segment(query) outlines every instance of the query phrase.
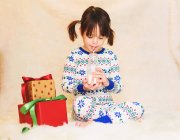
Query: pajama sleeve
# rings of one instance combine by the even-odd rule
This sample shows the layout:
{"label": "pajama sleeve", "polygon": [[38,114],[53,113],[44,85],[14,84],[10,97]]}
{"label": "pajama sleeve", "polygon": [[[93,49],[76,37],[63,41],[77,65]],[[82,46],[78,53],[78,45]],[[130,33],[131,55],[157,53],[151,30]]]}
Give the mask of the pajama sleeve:
{"label": "pajama sleeve", "polygon": [[111,90],[108,90],[114,93],[119,93],[121,90],[122,85],[121,80],[121,78],[119,72],[120,70],[117,58],[117,57],[113,52],[111,59],[111,66],[109,72],[109,77],[108,79],[110,84],[107,88],[106,86],[107,90],[108,88]]}
{"label": "pajama sleeve", "polygon": [[77,85],[75,81],[76,81],[75,78],[76,69],[75,58],[73,54],[73,52],[70,52],[72,53],[68,56],[64,65],[64,69],[62,79],[62,84],[61,84],[63,91],[67,92],[68,93],[75,93],[75,89],[77,89]]}

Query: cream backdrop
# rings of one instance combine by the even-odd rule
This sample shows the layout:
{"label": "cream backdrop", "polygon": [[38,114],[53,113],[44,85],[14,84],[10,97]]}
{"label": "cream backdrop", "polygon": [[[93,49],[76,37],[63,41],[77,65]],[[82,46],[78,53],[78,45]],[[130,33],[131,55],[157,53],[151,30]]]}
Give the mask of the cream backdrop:
{"label": "cream backdrop", "polygon": [[[112,27],[116,33],[114,46],[112,48],[118,56],[124,88],[120,95],[114,95],[115,100],[120,101],[139,101],[143,103],[146,110],[173,110],[180,111],[180,49],[180,27],[180,0],[90,0],[15,0],[1,0],[0,3],[0,106],[1,114],[0,112],[1,121],[6,121],[6,119],[18,119],[17,108],[17,104],[22,103],[21,90],[22,76],[39,77],[51,73],[56,83],[57,94],[63,93],[61,87],[61,80],[64,62],[67,56],[72,49],[81,46],[81,36],[74,43],[69,40],[67,32],[67,25],[73,20],[81,18],[82,13],[88,6],[93,5],[103,7],[109,14],[112,21]],[[69,112],[72,104],[72,95],[68,95],[64,93],[68,98],[68,110]]]}

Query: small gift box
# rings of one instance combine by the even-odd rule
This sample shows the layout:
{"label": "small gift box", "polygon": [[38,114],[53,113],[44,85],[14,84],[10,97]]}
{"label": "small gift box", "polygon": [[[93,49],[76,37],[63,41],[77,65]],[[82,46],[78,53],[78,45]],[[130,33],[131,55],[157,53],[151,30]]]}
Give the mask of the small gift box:
{"label": "small gift box", "polygon": [[60,95],[50,100],[44,99],[37,99],[32,101],[25,104],[19,104],[18,106],[19,118],[19,122],[22,123],[27,123],[33,125],[42,125],[59,126],[65,124],[63,123],[68,123],[67,115],[66,102],[66,97],[62,95]]}
{"label": "small gift box", "polygon": [[23,102],[26,103],[33,100],[37,99],[46,98],[54,98],[56,95],[54,80],[52,78],[51,74],[38,78],[24,77],[22,77],[22,78],[24,82],[22,85],[22,92]]}

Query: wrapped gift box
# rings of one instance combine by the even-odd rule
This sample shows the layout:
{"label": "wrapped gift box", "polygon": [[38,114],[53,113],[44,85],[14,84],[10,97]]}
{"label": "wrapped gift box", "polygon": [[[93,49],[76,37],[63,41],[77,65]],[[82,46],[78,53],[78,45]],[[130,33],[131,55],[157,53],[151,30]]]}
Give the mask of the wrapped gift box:
{"label": "wrapped gift box", "polygon": [[44,98],[46,99],[50,99],[56,97],[56,93],[54,80],[52,78],[51,74],[38,78],[24,77],[22,77],[24,82],[21,86],[22,86],[22,92],[23,102],[26,103],[33,100],[38,99]]}
{"label": "wrapped gift box", "polygon": [[56,96],[55,87],[54,80],[38,80],[36,81],[31,81],[27,83],[27,90],[26,92],[27,100],[30,101],[37,99],[44,98],[54,98]]}
{"label": "wrapped gift box", "polygon": [[[35,111],[37,119],[37,123],[38,125],[42,125],[59,126],[65,124],[63,123],[68,123],[67,115],[66,104],[66,100],[55,100],[51,101],[47,101],[39,102],[35,104]],[[19,118],[19,122],[22,123],[28,123],[32,125],[32,120],[29,112],[26,114],[25,115],[20,112],[20,108],[25,104],[20,104],[19,106],[18,104]]]}

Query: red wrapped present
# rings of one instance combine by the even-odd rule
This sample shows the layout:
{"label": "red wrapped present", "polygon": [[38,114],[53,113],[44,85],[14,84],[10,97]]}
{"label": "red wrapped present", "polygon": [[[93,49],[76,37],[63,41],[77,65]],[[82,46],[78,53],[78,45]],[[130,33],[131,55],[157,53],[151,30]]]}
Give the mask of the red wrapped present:
{"label": "red wrapped present", "polygon": [[[18,105],[19,117],[19,122],[22,123],[27,123],[33,125],[42,125],[59,126],[65,124],[63,123],[68,123],[66,105],[66,98],[64,98],[58,99],[58,97],[65,97],[62,95],[55,97],[56,99],[48,100],[47,102],[47,99],[38,99],[25,104],[22,104]],[[31,110],[34,106],[34,112],[33,111],[31,113]],[[33,112],[34,114],[34,116],[33,117]]]}
{"label": "red wrapped present", "polygon": [[22,94],[23,102],[26,103],[33,100],[43,98],[54,98],[56,95],[55,86],[54,81],[51,74],[45,76],[43,76],[39,78],[25,77],[26,76],[22,77],[22,78],[24,82],[21,86],[22,86]]}

